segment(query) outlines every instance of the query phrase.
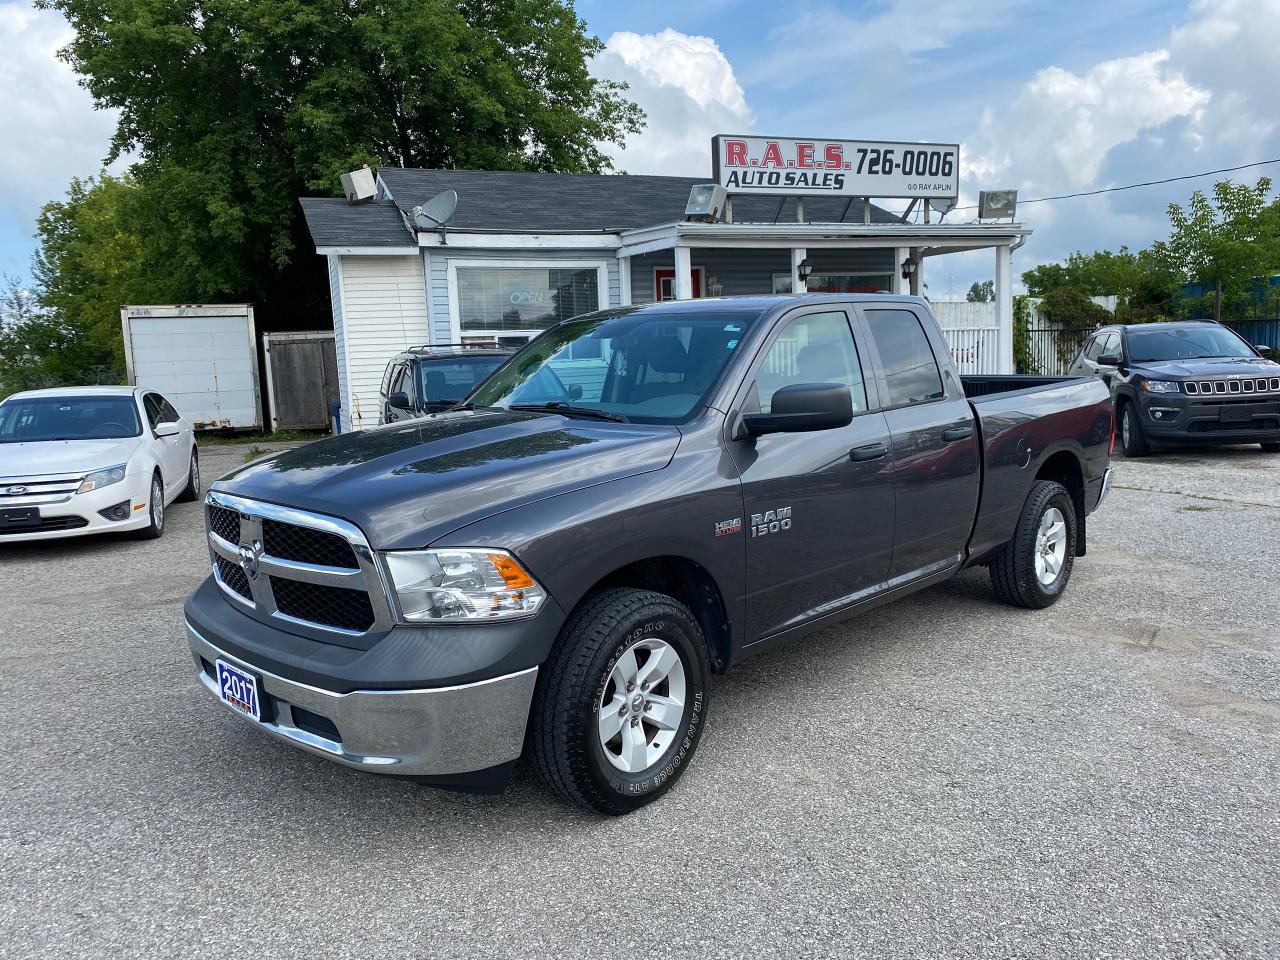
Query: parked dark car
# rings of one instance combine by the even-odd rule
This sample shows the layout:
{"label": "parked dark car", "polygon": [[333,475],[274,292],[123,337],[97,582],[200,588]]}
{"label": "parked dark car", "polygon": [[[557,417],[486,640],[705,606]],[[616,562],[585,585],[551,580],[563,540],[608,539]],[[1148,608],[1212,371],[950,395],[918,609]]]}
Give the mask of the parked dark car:
{"label": "parked dark car", "polygon": [[709,718],[712,672],[979,565],[988,565],[996,597],[1016,606],[1043,609],[1059,599],[1086,544],[1087,518],[1106,495],[1114,430],[1112,398],[1096,378],[959,376],[929,306],[917,297],[840,294],[665,302],[592,314],[559,323],[534,339],[451,412],[327,439],[258,460],[216,481],[205,503],[213,574],[190,598],[184,611],[197,678],[223,704],[286,743],[352,767],[476,789],[501,787],[526,748],[545,785],[566,801],[613,815],[633,810],[667,791],[689,765]]}
{"label": "parked dark car", "polygon": [[1227,327],[1210,320],[1191,321],[1107,326],[1091,335],[1071,371],[1075,375],[1100,377],[1112,389],[1123,452],[1131,458],[1146,455],[1154,444],[1203,443],[1239,444],[1257,442],[1268,452],[1280,452],[1280,364],[1269,358],[1270,346],[1255,347]]}
{"label": "parked dark car", "polygon": [[391,423],[449,409],[462,399],[480,382],[515,353],[514,349],[496,346],[477,346],[466,344],[451,344],[408,348],[388,363],[381,385],[380,423]]}

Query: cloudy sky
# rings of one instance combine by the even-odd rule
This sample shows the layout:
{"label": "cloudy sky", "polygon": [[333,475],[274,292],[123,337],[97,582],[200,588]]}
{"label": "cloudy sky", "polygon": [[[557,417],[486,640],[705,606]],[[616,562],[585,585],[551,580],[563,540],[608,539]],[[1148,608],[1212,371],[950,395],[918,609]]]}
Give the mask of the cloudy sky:
{"label": "cloudy sky", "polygon": [[[965,199],[984,188],[1018,188],[1023,199],[1162,178],[1280,157],[1280,0],[1072,0],[884,0],[840,3],[740,0],[686,2],[579,0],[578,11],[609,47],[594,67],[598,74],[627,81],[649,116],[649,127],[615,155],[617,166],[633,173],[709,174],[709,139],[716,131],[962,143],[961,178]],[[27,275],[34,217],[43,201],[60,196],[70,178],[98,171],[112,127],[112,116],[98,112],[54,53],[69,31],[58,15],[0,0],[0,88],[7,96],[0,118],[0,272]],[[1078,249],[1143,245],[1167,233],[1166,204],[1182,200],[1206,180],[1096,197],[1024,206],[1019,217],[1037,232],[1016,257],[1016,271]],[[961,296],[971,280],[991,276],[990,254],[969,254],[932,261],[929,286],[932,297]]]}

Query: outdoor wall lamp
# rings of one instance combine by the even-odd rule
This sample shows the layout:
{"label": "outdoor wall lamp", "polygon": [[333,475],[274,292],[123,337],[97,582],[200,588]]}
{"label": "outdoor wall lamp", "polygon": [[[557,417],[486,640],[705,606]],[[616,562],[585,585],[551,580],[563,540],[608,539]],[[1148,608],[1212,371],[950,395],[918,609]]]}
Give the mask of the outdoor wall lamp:
{"label": "outdoor wall lamp", "polygon": [[916,273],[919,265],[917,260],[913,256],[909,256],[903,260],[901,267],[901,274],[903,279],[908,280]]}
{"label": "outdoor wall lamp", "polygon": [[814,266],[808,259],[804,259],[796,267],[798,277],[801,283],[805,283],[813,272]]}

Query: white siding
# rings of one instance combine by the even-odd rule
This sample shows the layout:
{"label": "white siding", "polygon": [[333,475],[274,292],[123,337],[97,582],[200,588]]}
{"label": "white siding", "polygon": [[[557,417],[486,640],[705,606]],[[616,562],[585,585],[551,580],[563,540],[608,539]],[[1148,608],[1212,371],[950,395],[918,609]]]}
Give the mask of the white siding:
{"label": "white siding", "polygon": [[331,254],[327,256],[330,287],[331,307],[335,337],[337,371],[339,386],[338,394],[342,410],[342,421],[344,430],[348,428],[347,411],[347,369],[343,322],[341,268],[340,259],[337,255]]}
{"label": "white siding", "polygon": [[398,352],[410,346],[429,342],[423,261],[420,255],[401,256],[343,256],[341,266],[342,283],[340,349],[345,360],[346,373],[343,392],[343,430],[376,426],[379,419],[379,389],[387,362]]}

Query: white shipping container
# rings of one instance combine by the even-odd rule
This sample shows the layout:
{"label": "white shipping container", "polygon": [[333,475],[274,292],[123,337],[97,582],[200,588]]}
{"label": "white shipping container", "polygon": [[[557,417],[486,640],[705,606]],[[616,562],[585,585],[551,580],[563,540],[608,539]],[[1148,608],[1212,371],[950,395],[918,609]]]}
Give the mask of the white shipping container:
{"label": "white shipping container", "polygon": [[124,306],[121,315],[129,383],[151,388],[163,394],[197,429],[258,429],[262,424],[258,363],[253,311],[251,304],[225,305]]}

